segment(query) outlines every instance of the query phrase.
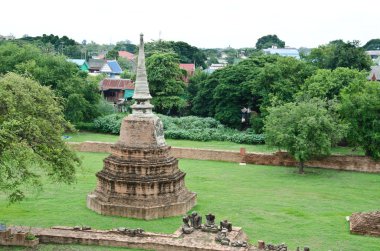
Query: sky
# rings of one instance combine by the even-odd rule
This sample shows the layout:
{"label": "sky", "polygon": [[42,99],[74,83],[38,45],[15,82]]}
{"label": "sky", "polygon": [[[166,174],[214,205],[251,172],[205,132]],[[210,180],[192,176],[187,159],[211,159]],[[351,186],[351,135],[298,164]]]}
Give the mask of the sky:
{"label": "sky", "polygon": [[144,40],[148,41],[161,39],[165,40],[182,41],[201,48],[224,48],[230,46],[234,48],[254,47],[258,38],[270,34],[275,34],[290,47],[304,47],[313,48],[339,38],[345,41],[359,40],[363,46],[369,39],[380,38],[380,0],[348,0],[344,1],[324,0],[273,0],[269,1],[239,0],[123,0],[67,0],[63,1],[45,0],[3,0],[0,6],[0,35],[7,35],[12,34],[18,38],[24,35],[37,36],[44,34],[65,35],[79,42],[84,40],[104,44],[115,43],[119,41],[128,40],[136,44],[139,39],[139,34],[144,32]]}

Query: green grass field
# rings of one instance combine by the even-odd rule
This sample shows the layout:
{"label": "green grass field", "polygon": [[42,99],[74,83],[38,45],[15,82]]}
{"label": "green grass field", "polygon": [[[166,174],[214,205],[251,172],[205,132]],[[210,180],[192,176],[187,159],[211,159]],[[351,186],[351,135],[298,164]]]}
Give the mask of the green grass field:
{"label": "green grass field", "polygon": [[[359,236],[349,234],[349,226],[344,217],[354,212],[379,210],[380,200],[379,188],[380,175],[363,173],[318,169],[307,169],[307,175],[298,175],[295,168],[250,165],[240,166],[236,163],[193,160],[182,159],[179,166],[187,173],[186,180],[187,188],[198,193],[198,205],[193,209],[204,215],[212,211],[216,216],[217,220],[228,219],[235,225],[243,227],[252,244],[264,239],[267,243],[287,243],[292,251],[298,246],[308,246],[313,250],[376,251],[380,246],[380,238]],[[78,153],[83,160],[83,167],[78,171],[76,183],[71,186],[47,182],[44,191],[37,195],[33,194],[26,200],[18,204],[8,205],[3,195],[0,196],[0,221],[4,221],[8,224],[41,227],[48,227],[56,225],[74,226],[83,224],[99,229],[108,229],[121,226],[133,228],[141,227],[147,231],[173,233],[181,224],[181,216],[149,221],[99,215],[86,208],[86,195],[95,188],[96,182],[95,173],[102,168],[102,161],[107,155],[106,153]],[[39,250],[121,250],[97,247],[42,245]]]}
{"label": "green grass field", "polygon": [[[269,147],[265,145],[257,145],[239,144],[231,142],[221,141],[212,141],[202,142],[198,141],[182,140],[166,139],[167,144],[174,147],[186,147],[190,148],[213,149],[230,150],[239,151],[243,146],[249,152],[263,152],[268,153],[277,151],[277,149]],[[87,132],[82,132],[78,133],[68,133],[64,135],[72,137],[65,141],[72,142],[96,141],[103,142],[116,142],[119,137],[118,135],[104,134],[95,133]],[[352,155],[364,155],[364,152],[360,149],[354,152],[353,153],[352,148],[342,147],[336,147],[332,149],[333,153],[337,154]]]}

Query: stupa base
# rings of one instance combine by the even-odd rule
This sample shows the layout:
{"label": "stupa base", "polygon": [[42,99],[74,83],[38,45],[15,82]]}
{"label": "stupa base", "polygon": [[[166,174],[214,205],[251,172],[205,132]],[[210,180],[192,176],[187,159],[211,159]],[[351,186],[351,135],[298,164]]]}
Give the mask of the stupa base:
{"label": "stupa base", "polygon": [[105,202],[101,200],[100,196],[97,196],[94,191],[87,196],[87,207],[92,210],[100,214],[105,215],[119,216],[133,218],[143,219],[147,220],[167,217],[183,215],[187,213],[190,209],[196,205],[196,193],[190,192],[179,202],[171,203],[163,205],[159,205],[143,207],[136,207],[129,205],[124,205]]}

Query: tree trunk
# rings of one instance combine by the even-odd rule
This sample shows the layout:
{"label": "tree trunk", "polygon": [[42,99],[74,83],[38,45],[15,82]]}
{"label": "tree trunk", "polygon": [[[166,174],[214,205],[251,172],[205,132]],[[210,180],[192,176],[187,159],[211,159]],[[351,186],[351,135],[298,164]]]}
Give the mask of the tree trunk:
{"label": "tree trunk", "polygon": [[302,160],[299,165],[299,174],[304,174],[304,163]]}

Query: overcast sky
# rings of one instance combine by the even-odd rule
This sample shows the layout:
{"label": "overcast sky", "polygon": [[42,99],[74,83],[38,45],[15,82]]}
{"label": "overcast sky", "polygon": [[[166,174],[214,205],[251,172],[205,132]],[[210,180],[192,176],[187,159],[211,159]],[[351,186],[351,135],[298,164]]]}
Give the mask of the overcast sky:
{"label": "overcast sky", "polygon": [[287,46],[294,47],[316,47],[335,39],[352,40],[360,40],[362,44],[373,38],[380,38],[380,0],[348,0],[344,1],[324,0],[273,0],[269,1],[239,0],[104,0],[67,0],[63,1],[45,0],[5,0],[1,2],[0,21],[0,35],[7,35],[12,34],[17,37],[27,34],[31,36],[36,36],[44,34],[66,35],[80,42],[84,40],[100,43],[113,43],[127,39],[137,44],[141,31],[145,34],[145,41],[156,40],[160,37],[165,40],[184,41],[192,45],[203,48],[223,48],[229,46],[236,48],[254,46],[258,38],[270,34],[277,34],[279,38],[285,41]]}

